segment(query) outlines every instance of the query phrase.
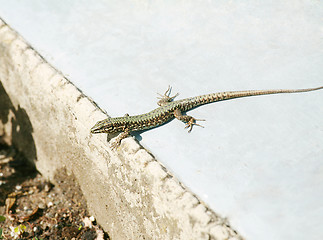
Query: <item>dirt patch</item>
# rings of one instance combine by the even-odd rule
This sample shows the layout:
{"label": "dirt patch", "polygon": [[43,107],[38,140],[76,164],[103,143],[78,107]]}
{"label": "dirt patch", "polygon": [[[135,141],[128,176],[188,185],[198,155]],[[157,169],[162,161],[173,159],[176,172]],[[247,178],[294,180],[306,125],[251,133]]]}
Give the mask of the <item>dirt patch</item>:
{"label": "dirt patch", "polygon": [[73,176],[69,176],[63,169],[55,175],[56,186],[49,182],[40,175],[35,168],[28,163],[21,154],[12,147],[0,143],[0,239],[32,239],[36,240],[55,239],[69,239],[94,240],[109,239],[108,234],[103,231],[101,227],[97,225],[94,218],[89,215],[86,209],[86,203],[78,186],[74,180]]}

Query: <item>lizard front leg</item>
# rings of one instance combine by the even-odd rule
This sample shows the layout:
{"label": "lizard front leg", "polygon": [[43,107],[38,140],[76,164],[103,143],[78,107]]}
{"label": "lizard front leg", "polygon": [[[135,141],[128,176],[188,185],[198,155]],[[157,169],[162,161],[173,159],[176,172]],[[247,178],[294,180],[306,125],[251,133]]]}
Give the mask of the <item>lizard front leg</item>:
{"label": "lizard front leg", "polygon": [[193,127],[193,125],[198,125],[196,126],[204,127],[201,125],[196,123],[196,121],[206,121],[203,119],[195,119],[194,117],[186,115],[182,115],[181,111],[178,109],[177,108],[174,112],[174,117],[183,122],[187,125],[186,126],[185,128],[189,128],[188,132],[192,132],[191,131]]}
{"label": "lizard front leg", "polygon": [[120,145],[122,140],[126,138],[130,135],[130,132],[128,128],[127,128],[122,132],[114,139],[112,143],[110,143],[110,147],[114,150],[118,148]]}

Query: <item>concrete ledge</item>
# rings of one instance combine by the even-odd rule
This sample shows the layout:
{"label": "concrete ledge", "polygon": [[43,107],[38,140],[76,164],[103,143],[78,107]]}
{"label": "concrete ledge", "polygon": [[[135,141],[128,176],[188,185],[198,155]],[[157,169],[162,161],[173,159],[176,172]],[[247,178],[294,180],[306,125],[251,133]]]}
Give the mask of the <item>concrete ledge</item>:
{"label": "concrete ledge", "polygon": [[242,239],[239,235],[229,227],[225,220],[218,216],[202,203],[176,179],[151,155],[144,149],[131,137],[124,140],[117,151],[111,151],[103,134],[91,136],[89,130],[95,122],[107,117],[95,104],[61,74],[51,66],[37,53],[16,33],[0,19],[0,133],[7,142],[13,144],[34,164],[41,173],[55,183],[55,173],[66,169],[68,174],[74,175],[86,199],[89,210],[113,239]]}

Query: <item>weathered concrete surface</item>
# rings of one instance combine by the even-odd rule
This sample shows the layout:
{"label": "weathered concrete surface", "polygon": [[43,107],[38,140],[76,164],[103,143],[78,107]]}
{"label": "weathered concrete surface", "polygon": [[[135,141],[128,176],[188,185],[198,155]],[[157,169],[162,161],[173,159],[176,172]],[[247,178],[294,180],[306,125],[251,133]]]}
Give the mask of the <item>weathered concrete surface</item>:
{"label": "weathered concrete surface", "polygon": [[20,151],[24,153],[27,159],[34,163],[42,174],[55,182],[55,173],[65,168],[69,174],[74,174],[86,199],[90,211],[113,239],[242,239],[239,235],[229,227],[225,220],[219,217],[202,203],[190,192],[186,189],[151,155],[131,138],[125,139],[118,151],[111,151],[103,134],[91,136],[89,129],[98,120],[107,117],[94,103],[43,59],[16,33],[0,19],[0,133],[7,142],[12,142]]}

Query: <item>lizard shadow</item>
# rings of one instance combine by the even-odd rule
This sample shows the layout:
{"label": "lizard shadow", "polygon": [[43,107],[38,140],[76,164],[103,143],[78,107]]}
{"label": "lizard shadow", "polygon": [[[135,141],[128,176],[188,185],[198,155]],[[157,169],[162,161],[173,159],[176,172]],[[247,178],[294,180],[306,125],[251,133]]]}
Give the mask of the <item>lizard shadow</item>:
{"label": "lizard shadow", "polygon": [[[132,132],[131,131],[131,135],[135,137],[135,138],[139,143],[142,139],[142,138],[141,134],[146,132],[151,131],[157,128],[162,127],[167,124],[175,120],[176,119],[172,119],[168,121],[161,124],[161,125],[150,128],[151,129],[140,130]],[[186,115],[186,113],[182,114],[185,115]]]}
{"label": "lizard shadow", "polygon": [[[149,131],[147,130],[141,130],[139,131],[133,132],[129,135],[132,136],[134,136],[137,141],[140,142],[142,140],[142,136],[140,134],[146,131]],[[110,140],[118,136],[121,133],[109,133],[111,134],[107,134],[107,142],[108,142],[112,141]]]}
{"label": "lizard shadow", "polygon": [[[131,136],[132,136],[140,143],[142,141],[143,137],[142,138],[141,134],[155,129],[161,127],[174,120],[175,119],[172,119],[158,126],[156,126],[152,128],[143,130],[139,130],[131,132],[130,135]],[[107,142],[110,142],[110,140],[116,137],[121,133],[119,132],[117,133],[111,133],[107,134]]]}
{"label": "lizard shadow", "polygon": [[135,137],[136,140],[140,143],[141,140],[142,142],[142,138],[141,134],[149,130],[140,130],[142,131],[137,131],[132,133],[131,135]]}

